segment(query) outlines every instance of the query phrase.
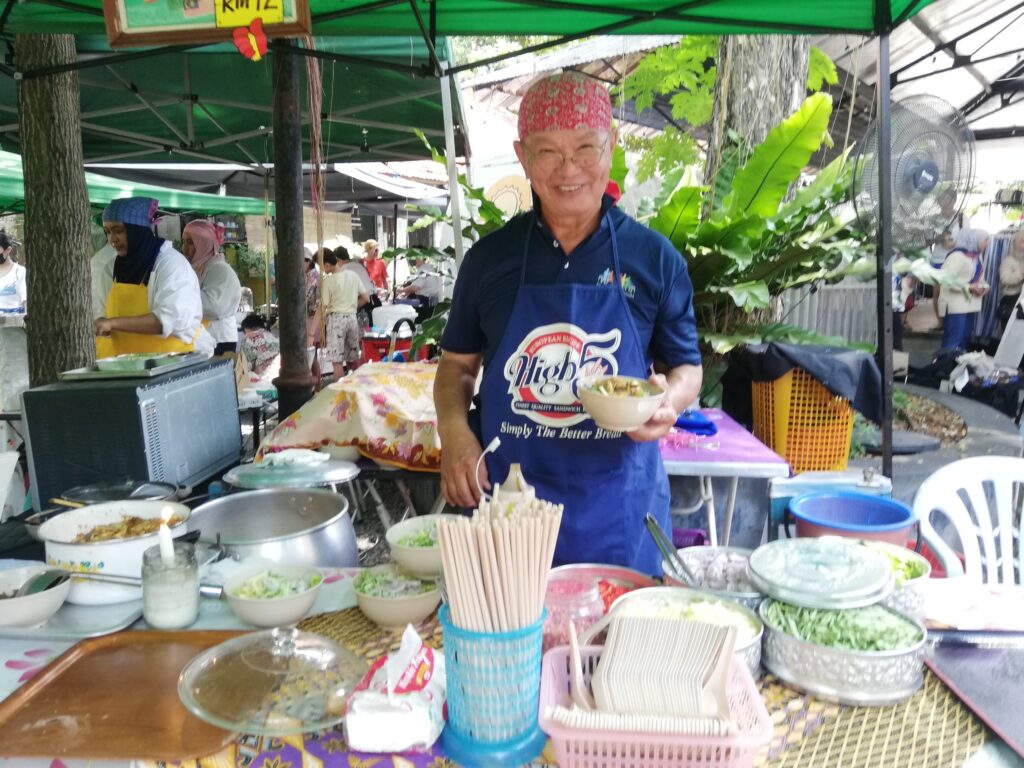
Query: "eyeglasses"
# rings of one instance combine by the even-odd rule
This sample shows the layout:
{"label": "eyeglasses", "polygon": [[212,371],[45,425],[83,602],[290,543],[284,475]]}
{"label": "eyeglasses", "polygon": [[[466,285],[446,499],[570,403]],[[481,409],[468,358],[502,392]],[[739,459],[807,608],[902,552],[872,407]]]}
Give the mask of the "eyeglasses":
{"label": "eyeglasses", "polygon": [[587,144],[578,148],[568,155],[551,149],[542,149],[535,152],[529,152],[532,158],[532,164],[539,171],[547,173],[555,171],[563,167],[565,161],[572,161],[579,169],[586,170],[592,168],[601,160],[606,148],[607,144],[597,145]]}

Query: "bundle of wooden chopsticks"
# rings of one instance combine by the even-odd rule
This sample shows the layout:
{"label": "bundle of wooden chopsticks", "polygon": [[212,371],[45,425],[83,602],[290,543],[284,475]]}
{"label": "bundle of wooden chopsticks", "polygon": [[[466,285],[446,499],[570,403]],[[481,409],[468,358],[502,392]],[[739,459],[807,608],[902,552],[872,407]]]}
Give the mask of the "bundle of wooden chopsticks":
{"label": "bundle of wooden chopsticks", "polygon": [[464,517],[454,521],[444,518],[438,521],[438,534],[449,606],[454,624],[466,630],[491,633],[511,631],[529,626],[540,619],[544,605],[548,574],[552,563],[563,507],[532,498],[515,502],[482,502],[471,518]]}

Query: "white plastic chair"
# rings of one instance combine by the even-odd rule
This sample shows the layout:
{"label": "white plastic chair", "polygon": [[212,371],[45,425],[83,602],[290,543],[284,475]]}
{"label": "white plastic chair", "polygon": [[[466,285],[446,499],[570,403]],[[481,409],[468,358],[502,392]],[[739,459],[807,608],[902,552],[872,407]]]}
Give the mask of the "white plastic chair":
{"label": "white plastic chair", "polygon": [[[922,537],[950,577],[966,575],[974,583],[998,583],[1013,585],[1021,583],[1019,548],[1021,520],[1021,504],[1024,497],[1024,459],[1007,456],[985,456],[959,460],[937,470],[922,483],[914,499],[913,511],[920,523]],[[931,519],[933,513],[947,518],[958,536],[964,559],[964,564],[933,526]]]}

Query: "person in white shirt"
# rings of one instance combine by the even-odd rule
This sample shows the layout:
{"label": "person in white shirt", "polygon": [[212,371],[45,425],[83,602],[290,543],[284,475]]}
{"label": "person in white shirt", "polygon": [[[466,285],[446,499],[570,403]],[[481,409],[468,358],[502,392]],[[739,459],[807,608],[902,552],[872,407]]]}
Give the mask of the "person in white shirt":
{"label": "person in white shirt", "polygon": [[397,290],[399,298],[396,303],[410,304],[416,308],[418,322],[422,322],[431,315],[432,309],[441,299],[442,291],[442,281],[437,272],[429,269],[427,259],[418,256],[415,261],[416,273],[411,280]]}
{"label": "person in white shirt", "polygon": [[[358,309],[369,302],[369,298],[358,277],[351,271],[339,268],[339,259],[330,249],[324,249],[323,258],[324,269],[327,273],[322,282],[321,296],[323,309],[326,316],[326,335],[325,358],[333,363],[333,381],[338,381],[344,372],[355,369],[362,357],[361,332],[357,317]],[[347,258],[347,250],[341,245],[336,251],[342,251]]]}
{"label": "person in white shirt", "polygon": [[221,239],[216,226],[208,220],[195,220],[184,226],[182,246],[183,251],[200,281],[203,316],[203,323],[216,343],[214,356],[237,352],[238,336],[236,314],[241,298],[241,285],[235,271],[225,260],[219,248]]}
{"label": "person in white shirt", "polygon": [[25,309],[27,301],[26,271],[24,267],[16,263],[12,258],[13,244],[6,232],[0,231],[0,311],[16,311]]}
{"label": "person in white shirt", "polygon": [[193,352],[200,337],[202,310],[199,281],[185,257],[168,242],[154,235],[151,227],[158,202],[150,198],[121,198],[111,202],[103,212],[103,226],[109,242],[116,254],[110,274],[99,274],[100,285],[94,289],[105,296],[102,315],[94,320],[94,329],[97,339],[97,358],[129,353]]}

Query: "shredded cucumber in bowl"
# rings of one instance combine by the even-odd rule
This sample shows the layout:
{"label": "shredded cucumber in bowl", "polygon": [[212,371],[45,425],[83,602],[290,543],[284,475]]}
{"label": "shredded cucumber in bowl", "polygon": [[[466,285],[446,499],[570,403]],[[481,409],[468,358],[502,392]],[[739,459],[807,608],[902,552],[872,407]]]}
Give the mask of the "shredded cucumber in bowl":
{"label": "shredded cucumber in bowl", "polygon": [[397,541],[398,546],[416,548],[429,548],[438,546],[437,530],[436,523],[432,522],[412,533],[408,534]]}
{"label": "shredded cucumber in bowl", "polygon": [[772,625],[785,633],[814,644],[858,651],[893,651],[912,647],[922,640],[922,633],[916,625],[904,617],[876,605],[862,608],[837,610],[803,608],[772,600],[764,609],[764,616]]}
{"label": "shredded cucumber in bowl", "polygon": [[413,578],[397,571],[389,570],[376,571],[366,570],[357,577],[354,583],[355,591],[364,595],[372,597],[396,598],[413,596],[433,591],[437,588],[436,583]]}
{"label": "shredded cucumber in bowl", "polygon": [[232,591],[233,596],[246,599],[275,599],[294,596],[305,592],[319,585],[324,577],[318,572],[311,572],[301,577],[292,577],[273,570],[269,570],[260,573],[248,579]]}

